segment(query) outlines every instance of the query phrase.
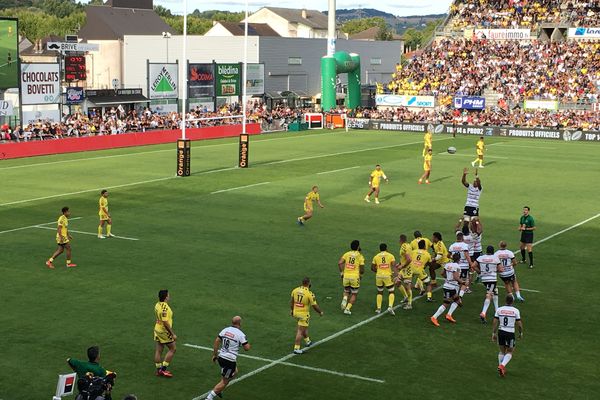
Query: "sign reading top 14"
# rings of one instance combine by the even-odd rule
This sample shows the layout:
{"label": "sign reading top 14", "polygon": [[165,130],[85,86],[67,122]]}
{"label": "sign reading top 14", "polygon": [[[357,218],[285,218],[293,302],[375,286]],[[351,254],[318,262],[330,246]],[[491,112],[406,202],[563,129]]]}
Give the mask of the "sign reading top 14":
{"label": "sign reading top 14", "polygon": [[240,96],[240,64],[217,64],[216,85],[216,96]]}

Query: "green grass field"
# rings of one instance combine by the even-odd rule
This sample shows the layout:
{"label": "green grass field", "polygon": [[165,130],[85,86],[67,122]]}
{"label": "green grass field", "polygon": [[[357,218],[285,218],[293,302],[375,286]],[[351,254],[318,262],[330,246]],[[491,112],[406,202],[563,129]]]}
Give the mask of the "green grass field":
{"label": "green grass field", "polygon": [[18,88],[18,59],[17,40],[18,38],[16,26],[16,21],[10,20],[0,20],[0,88]]}
{"label": "green grass field", "polygon": [[[441,292],[434,293],[435,303],[416,300],[413,310],[373,319],[375,304],[374,274],[367,269],[352,316],[343,315],[339,308],[341,290],[336,261],[354,239],[359,239],[368,263],[383,241],[397,254],[399,233],[442,231],[446,245],[452,243],[453,227],[463,210],[466,193],[460,182],[462,169],[473,160],[476,137],[435,136],[432,185],[416,185],[422,170],[422,135],[371,131],[325,132],[301,134],[273,134],[253,138],[250,148],[251,169],[232,169],[237,162],[238,140],[226,139],[193,143],[192,177],[175,179],[175,145],[166,145],[0,161],[0,240],[3,248],[0,266],[3,307],[0,400],[48,399],[54,394],[57,374],[68,372],[66,357],[85,358],[85,348],[96,343],[101,347],[101,364],[119,374],[114,399],[133,392],[141,399],[193,399],[208,391],[219,380],[219,369],[210,362],[210,352],[184,345],[211,346],[216,335],[236,313],[244,317],[243,327],[253,347],[249,355],[277,361],[291,353],[295,326],[288,309],[289,293],[307,275],[326,316],[313,316],[310,329],[313,341],[326,340],[308,353],[284,361],[310,369],[239,358],[240,380],[225,391],[226,399],[363,399],[411,397],[430,399],[477,399],[507,396],[525,399],[593,399],[600,390],[597,338],[599,306],[596,243],[600,233],[599,147],[593,144],[488,137],[487,165],[480,173],[484,189],[481,200],[484,246],[506,239],[512,249],[518,248],[518,221],[523,205],[529,205],[537,223],[536,240],[547,239],[535,247],[536,269],[517,268],[526,301],[520,307],[525,330],[504,380],[497,376],[497,346],[490,341],[491,325],[483,326],[479,318],[484,289],[478,284],[455,315],[458,324],[433,327],[428,318],[440,304]],[[173,380],[154,377],[152,327],[157,290],[169,288],[179,348],[171,367]],[[55,248],[54,231],[34,226],[52,227],[64,204],[72,208],[71,230],[88,233],[73,233],[73,259],[79,267],[67,270],[62,256],[52,271],[43,264]],[[114,234],[140,240],[96,239],[97,203],[101,188],[109,188]],[[319,185],[324,208],[302,228],[295,223],[305,195],[314,184]],[[369,174],[376,163],[381,163],[391,182],[382,187],[381,205],[363,202]],[[440,154],[451,144],[459,149],[456,155]],[[385,381],[379,382],[333,374],[329,371]]]}

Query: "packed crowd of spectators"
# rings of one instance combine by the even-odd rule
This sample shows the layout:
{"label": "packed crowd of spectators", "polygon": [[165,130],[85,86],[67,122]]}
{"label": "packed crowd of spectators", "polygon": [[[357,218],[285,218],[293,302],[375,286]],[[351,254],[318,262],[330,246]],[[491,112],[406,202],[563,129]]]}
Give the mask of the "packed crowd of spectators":
{"label": "packed crowd of spectators", "polygon": [[507,102],[518,103],[526,99],[556,100],[569,103],[590,103],[598,100],[600,89],[600,41],[594,42],[568,41],[559,42],[464,40],[446,39],[433,44],[420,55],[412,59],[404,66],[398,65],[397,69],[388,85],[388,89],[394,94],[449,96],[456,94],[471,95],[482,95],[485,88],[490,88],[503,95]]}
{"label": "packed crowd of spectators", "polygon": [[527,110],[519,109],[505,110],[498,108],[493,108],[480,111],[469,111],[441,107],[436,109],[424,109],[416,111],[405,107],[383,109],[359,109],[348,114],[350,117],[374,119],[399,122],[420,122],[447,123],[461,125],[508,126],[547,128],[574,128],[589,131],[600,131],[600,112],[564,110],[559,111],[541,110]]}
{"label": "packed crowd of spectators", "polygon": [[[127,111],[122,107],[113,107],[102,115],[93,109],[86,114],[79,112],[69,115],[65,115],[60,123],[41,120],[23,126],[19,125],[14,127],[4,124],[0,128],[0,141],[21,141],[59,139],[67,137],[77,137],[107,135],[163,130],[177,129],[181,127],[182,114],[175,112],[160,114],[153,112],[148,108]],[[293,120],[301,116],[302,110],[295,110],[285,106],[277,106],[269,111],[262,102],[256,101],[248,102],[247,115],[247,121],[261,123],[264,130],[283,129]],[[241,123],[242,110],[240,105],[236,103],[224,106],[215,112],[210,111],[205,107],[197,107],[186,114],[186,128],[197,128]]]}
{"label": "packed crowd of spectators", "polygon": [[574,26],[581,27],[593,27],[600,28],[600,0],[571,0],[564,3],[564,5],[568,19]]}
{"label": "packed crowd of spectators", "polygon": [[453,28],[458,29],[470,27],[480,28],[503,29],[527,28],[536,31],[540,24],[546,22],[553,23],[561,22],[561,0],[457,0],[451,5],[450,14],[453,19]]}

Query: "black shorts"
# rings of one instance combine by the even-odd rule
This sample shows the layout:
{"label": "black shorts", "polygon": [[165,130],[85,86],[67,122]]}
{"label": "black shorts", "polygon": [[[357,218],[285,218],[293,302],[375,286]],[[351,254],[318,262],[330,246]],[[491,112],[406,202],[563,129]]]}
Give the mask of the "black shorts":
{"label": "black shorts", "polygon": [[464,208],[464,212],[463,214],[464,216],[475,217],[479,216],[479,208],[477,207],[465,206]]}
{"label": "black shorts", "polygon": [[443,288],[444,294],[444,298],[447,299],[453,299],[457,294],[457,290],[453,289],[451,289]]}
{"label": "black shorts", "polygon": [[66,246],[70,243],[59,243],[57,244],[59,247],[66,248]]}
{"label": "black shorts", "polygon": [[478,258],[482,255],[482,252],[474,252],[472,257],[471,255],[471,259],[473,260],[476,260]]}
{"label": "black shorts", "polygon": [[522,231],[520,241],[523,243],[529,244],[533,243],[533,231]]}
{"label": "black shorts", "polygon": [[236,362],[231,361],[220,357],[219,356],[217,360],[221,369],[221,376],[227,379],[231,379],[235,376],[236,372]]}
{"label": "black shorts", "polygon": [[486,289],[486,292],[491,293],[497,294],[498,293],[497,288],[497,282],[482,282]]}
{"label": "black shorts", "polygon": [[510,348],[514,348],[516,345],[515,334],[512,332],[507,332],[499,329],[498,334],[498,343],[500,346],[504,346]]}
{"label": "black shorts", "polygon": [[502,277],[501,275],[501,279],[502,279],[504,283],[514,282],[516,278],[514,273],[509,276],[505,277]]}
{"label": "black shorts", "polygon": [[460,274],[460,278],[464,280],[468,278],[469,274],[469,269],[462,269],[461,267]]}

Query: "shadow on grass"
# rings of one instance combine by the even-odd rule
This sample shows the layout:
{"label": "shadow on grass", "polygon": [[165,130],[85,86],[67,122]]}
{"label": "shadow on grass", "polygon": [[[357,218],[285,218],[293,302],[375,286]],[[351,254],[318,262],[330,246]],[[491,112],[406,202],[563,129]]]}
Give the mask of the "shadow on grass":
{"label": "shadow on grass", "polygon": [[381,200],[388,201],[386,200],[390,200],[396,197],[405,197],[406,193],[407,192],[399,192],[397,193],[393,193],[383,197],[381,197]]}
{"label": "shadow on grass", "polygon": [[440,182],[451,178],[454,176],[443,176],[445,177],[441,177],[430,181],[432,183]]}

